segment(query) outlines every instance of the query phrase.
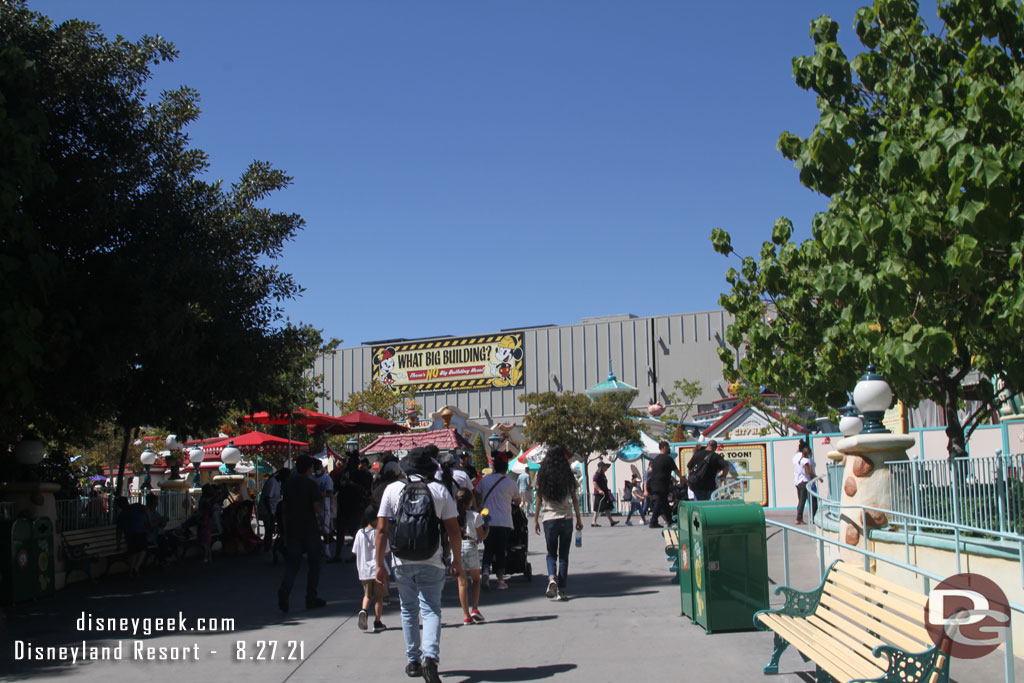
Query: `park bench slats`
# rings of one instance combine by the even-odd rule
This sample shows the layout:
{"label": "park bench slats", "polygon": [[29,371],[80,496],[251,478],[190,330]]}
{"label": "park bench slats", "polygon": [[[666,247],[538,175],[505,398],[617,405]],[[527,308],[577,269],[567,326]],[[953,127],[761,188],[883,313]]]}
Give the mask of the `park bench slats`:
{"label": "park bench slats", "polygon": [[871,632],[876,633],[890,644],[911,652],[917,652],[928,648],[925,645],[883,622],[873,615],[881,611],[884,619],[884,610],[878,609],[872,610],[872,614],[867,615],[829,595],[823,595],[820,604],[832,612],[836,613]]}
{"label": "park bench slats", "polygon": [[880,589],[920,606],[923,610],[927,603],[927,596],[884,578],[874,575],[844,561],[842,569],[843,573],[869,584],[876,586]]}
{"label": "park bench slats", "polygon": [[770,628],[787,641],[798,645],[794,645],[803,655],[819,664],[837,679],[848,680],[877,677],[879,671],[859,661],[851,661],[852,657],[845,657],[839,654],[841,647],[837,647],[834,641],[815,638],[817,634],[800,627],[800,619],[790,617],[770,621]]}
{"label": "park bench slats", "polygon": [[919,624],[925,607],[902,599],[893,599],[893,595],[875,587],[864,584],[861,580],[852,578],[837,572],[828,580],[877,603],[885,603],[887,608],[897,612]]}
{"label": "park bench slats", "polygon": [[[754,624],[775,632],[775,646],[770,663],[763,670],[768,674],[778,673],[779,656],[791,644],[806,658],[813,660],[820,669],[841,682],[906,674],[907,660],[916,660],[929,683],[948,682],[948,658],[935,646],[923,625],[926,596],[888,580],[877,577],[846,562],[836,561],[829,570],[817,591],[802,592],[781,586],[776,592],[786,594],[786,603],[782,608],[757,612]],[[873,652],[880,647],[878,658]]]}
{"label": "park bench slats", "polygon": [[65,566],[68,578],[75,569],[85,572],[92,579],[92,563],[102,559],[107,559],[108,569],[110,559],[124,553],[126,547],[118,545],[115,524],[85,529],[67,531],[61,532],[61,542],[65,560]]}

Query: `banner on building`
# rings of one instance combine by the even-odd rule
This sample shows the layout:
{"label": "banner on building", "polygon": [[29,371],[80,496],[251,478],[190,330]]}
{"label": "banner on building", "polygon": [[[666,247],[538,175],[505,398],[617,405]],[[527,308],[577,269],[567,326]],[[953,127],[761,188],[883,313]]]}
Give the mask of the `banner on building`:
{"label": "banner on building", "polygon": [[[746,490],[742,495],[744,502],[758,503],[763,506],[768,506],[768,496],[765,475],[767,468],[767,447],[765,443],[746,443],[732,444],[719,442],[718,451],[730,466],[732,476],[741,478],[749,477]],[[684,446],[679,448],[679,468],[682,473],[687,472],[686,466],[696,449],[692,446]]]}
{"label": "banner on building", "polygon": [[485,388],[523,387],[525,364],[522,332],[514,332],[472,337],[464,337],[422,342],[397,343],[372,347],[372,377],[383,385],[397,390],[411,387],[417,392],[450,391]]}

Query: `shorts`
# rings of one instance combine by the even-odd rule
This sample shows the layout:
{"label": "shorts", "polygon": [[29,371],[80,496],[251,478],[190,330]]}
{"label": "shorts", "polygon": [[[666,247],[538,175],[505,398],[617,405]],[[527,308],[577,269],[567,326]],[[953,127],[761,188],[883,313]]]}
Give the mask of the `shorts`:
{"label": "shorts", "polygon": [[462,541],[462,562],[463,568],[467,573],[473,570],[481,570],[480,554],[478,549],[477,542],[473,541],[472,542]]}
{"label": "shorts", "polygon": [[593,509],[598,512],[602,512],[611,511],[613,507],[610,499],[605,494],[597,493],[593,495],[594,502]]}
{"label": "shorts", "polygon": [[382,601],[386,597],[387,591],[386,587],[372,578],[371,580],[360,580],[363,586],[365,599]]}

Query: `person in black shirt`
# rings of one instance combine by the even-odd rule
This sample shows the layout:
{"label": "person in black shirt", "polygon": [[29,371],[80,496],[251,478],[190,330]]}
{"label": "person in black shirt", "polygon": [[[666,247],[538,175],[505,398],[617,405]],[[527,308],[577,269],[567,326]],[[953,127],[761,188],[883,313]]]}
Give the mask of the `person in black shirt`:
{"label": "person in black shirt", "polygon": [[668,496],[673,484],[673,476],[679,473],[678,467],[670,452],[670,447],[668,441],[662,440],[659,444],[659,455],[655,457],[651,464],[651,474],[648,480],[647,489],[647,494],[650,501],[651,517],[649,528],[659,528],[663,527],[658,522],[659,516],[664,518],[667,525],[671,524],[672,513],[668,503]]}
{"label": "person in black shirt", "polygon": [[323,498],[318,485],[311,478],[314,466],[314,458],[304,455],[297,458],[295,471],[283,486],[283,535],[286,541],[287,555],[285,574],[278,591],[278,607],[287,613],[289,596],[300,566],[302,555],[307,555],[308,568],[306,592],[306,608],[322,607],[327,603],[317,595],[321,556],[320,529],[317,516],[324,510]]}
{"label": "person in black shirt", "polygon": [[728,475],[730,471],[728,463],[717,451],[718,444],[716,440],[710,440],[706,448],[701,447],[697,449],[687,465],[689,475],[687,480],[696,501],[709,500],[716,487],[717,478],[719,474]]}

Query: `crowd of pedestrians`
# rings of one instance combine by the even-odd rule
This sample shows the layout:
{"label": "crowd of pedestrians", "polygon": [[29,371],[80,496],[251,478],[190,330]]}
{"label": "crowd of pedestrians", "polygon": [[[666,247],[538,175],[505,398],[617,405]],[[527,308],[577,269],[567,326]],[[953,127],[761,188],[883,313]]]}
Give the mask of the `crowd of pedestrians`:
{"label": "crowd of pedestrians", "polygon": [[[457,582],[464,626],[486,622],[480,608],[481,590],[493,580],[495,590],[508,590],[507,573],[524,571],[510,560],[519,551],[525,564],[530,515],[535,536],[543,535],[547,578],[544,595],[555,601],[568,601],[569,557],[574,535],[579,546],[583,527],[579,482],[571,464],[571,454],[559,445],[549,445],[534,478],[528,470],[516,477],[508,473],[509,454],[495,453],[489,470],[477,473],[466,453],[439,453],[435,447],[416,448],[401,461],[391,454],[382,457],[375,476],[365,458],[350,456],[328,473],[319,460],[305,454],[295,459],[293,468],[282,469],[267,478],[255,507],[249,499],[226,505],[223,487],[205,486],[195,513],[182,527],[195,534],[209,561],[212,535],[235,531],[241,547],[273,553],[274,561],[283,556],[286,568],[277,592],[277,606],[285,613],[291,608],[291,595],[305,557],[306,565],[304,604],[308,610],[326,605],[318,590],[322,562],[354,562],[363,595],[356,621],[360,630],[377,632],[385,631],[384,609],[388,602],[388,586],[394,582],[399,596],[407,675],[439,682],[442,590],[449,576]],[[627,527],[635,514],[652,529],[670,523],[676,502],[685,498],[707,500],[718,479],[730,470],[713,440],[695,451],[682,474],[667,442],[662,441],[642,478],[637,470],[623,486],[621,502],[628,506]],[[126,542],[131,575],[136,575],[148,549],[166,547],[165,518],[158,514],[155,495],[141,505],[119,498],[118,541]],[[603,515],[614,527],[615,496],[607,478],[609,463],[599,461],[593,479],[593,527]],[[795,484],[801,493],[814,472],[803,449],[794,456]],[[262,539],[252,531],[252,514],[264,525]]]}

